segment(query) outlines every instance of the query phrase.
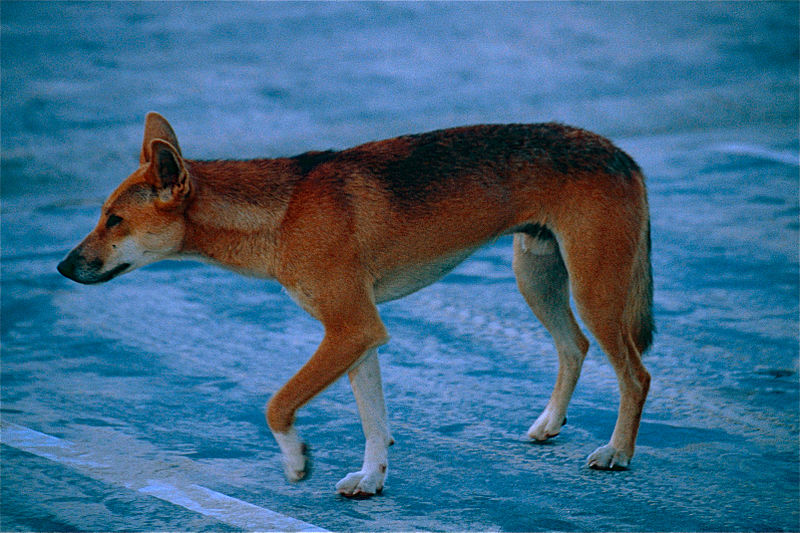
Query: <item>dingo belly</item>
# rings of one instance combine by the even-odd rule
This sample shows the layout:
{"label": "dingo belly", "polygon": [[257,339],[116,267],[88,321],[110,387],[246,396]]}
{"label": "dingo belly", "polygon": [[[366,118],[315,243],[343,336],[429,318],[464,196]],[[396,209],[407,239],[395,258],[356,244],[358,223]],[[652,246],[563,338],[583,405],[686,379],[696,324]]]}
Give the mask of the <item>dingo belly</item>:
{"label": "dingo belly", "polygon": [[443,277],[473,253],[477,247],[459,251],[431,262],[422,264],[414,264],[398,268],[387,273],[374,282],[374,296],[377,304],[401,298],[433,283]]}

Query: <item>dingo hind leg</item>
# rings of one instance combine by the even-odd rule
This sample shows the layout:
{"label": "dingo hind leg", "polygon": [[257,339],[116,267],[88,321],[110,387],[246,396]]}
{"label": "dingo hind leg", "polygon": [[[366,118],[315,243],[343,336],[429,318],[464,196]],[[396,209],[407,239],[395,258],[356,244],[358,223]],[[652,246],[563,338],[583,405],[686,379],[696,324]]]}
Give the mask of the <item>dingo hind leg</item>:
{"label": "dingo hind leg", "polygon": [[649,258],[649,233],[645,203],[640,217],[632,214],[639,211],[635,208],[627,210],[605,209],[600,216],[597,211],[588,210],[580,223],[560,233],[574,301],[581,318],[607,355],[616,373],[620,394],[617,421],[609,443],[599,448],[588,457],[587,466],[599,469],[623,469],[627,467],[633,454],[643,407],[649,390],[650,376],[642,362],[641,355],[649,346],[653,334],[652,311],[652,283]]}
{"label": "dingo hind leg", "polygon": [[542,441],[558,435],[566,419],[567,407],[574,391],[589,344],[579,328],[570,308],[569,302],[568,275],[555,238],[547,229],[535,232],[515,234],[513,268],[516,276],[518,288],[535,315],[550,333],[557,349],[559,364],[557,379],[552,394],[546,407],[529,429],[527,435],[534,440]]}

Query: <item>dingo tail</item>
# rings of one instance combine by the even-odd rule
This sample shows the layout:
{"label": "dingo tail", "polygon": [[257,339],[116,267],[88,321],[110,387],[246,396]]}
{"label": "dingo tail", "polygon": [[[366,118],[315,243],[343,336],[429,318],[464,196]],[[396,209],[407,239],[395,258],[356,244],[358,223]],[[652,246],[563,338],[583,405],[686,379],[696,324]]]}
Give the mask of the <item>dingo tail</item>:
{"label": "dingo tail", "polygon": [[652,345],[654,334],[656,329],[653,314],[653,282],[651,260],[651,246],[650,223],[648,219],[643,230],[636,255],[632,273],[631,286],[626,307],[627,320],[633,340],[638,350],[642,354]]}

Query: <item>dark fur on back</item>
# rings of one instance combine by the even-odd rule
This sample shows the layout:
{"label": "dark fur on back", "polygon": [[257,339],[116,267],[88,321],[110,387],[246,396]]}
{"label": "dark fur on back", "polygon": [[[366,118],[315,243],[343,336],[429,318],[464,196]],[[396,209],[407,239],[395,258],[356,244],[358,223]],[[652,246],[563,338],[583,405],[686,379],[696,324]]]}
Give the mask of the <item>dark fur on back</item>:
{"label": "dark fur on back", "polygon": [[[623,151],[604,138],[584,130],[555,123],[536,124],[482,125],[439,130],[370,143],[341,151],[308,152],[290,158],[302,175],[312,174],[329,163],[335,163],[338,173],[344,173],[357,166],[360,171],[369,170],[400,204],[416,203],[432,199],[444,185],[461,179],[480,180],[483,175],[505,176],[517,165],[529,164],[551,169],[566,176],[594,173],[616,176],[629,180],[639,169],[635,162]],[[348,179],[344,174],[339,179]]]}

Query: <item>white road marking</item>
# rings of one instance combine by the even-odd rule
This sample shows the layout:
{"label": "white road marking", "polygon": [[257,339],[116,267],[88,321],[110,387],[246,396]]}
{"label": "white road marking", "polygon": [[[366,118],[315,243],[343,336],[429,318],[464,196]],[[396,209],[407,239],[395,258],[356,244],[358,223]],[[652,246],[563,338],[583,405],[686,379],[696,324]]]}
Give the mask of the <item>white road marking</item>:
{"label": "white road marking", "polygon": [[[151,465],[143,461],[135,465],[130,465],[131,457],[125,456],[125,466],[117,465],[115,461],[83,449],[72,442],[3,420],[0,424],[0,443],[42,457],[76,469],[98,480],[123,486],[182,507],[244,530],[275,531],[307,531],[322,532],[326,530],[283,514],[228,496],[205,487],[174,478],[158,479],[151,477],[155,472],[163,472],[163,465]],[[130,479],[131,471],[142,472],[140,479]]]}
{"label": "white road marking", "polygon": [[327,531],[320,528],[287,516],[194,484],[179,487],[160,480],[148,480],[148,484],[138,491],[147,494],[246,530],[305,531]]}

